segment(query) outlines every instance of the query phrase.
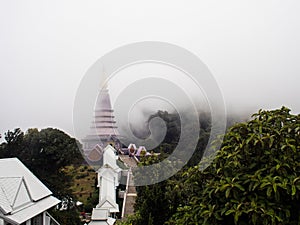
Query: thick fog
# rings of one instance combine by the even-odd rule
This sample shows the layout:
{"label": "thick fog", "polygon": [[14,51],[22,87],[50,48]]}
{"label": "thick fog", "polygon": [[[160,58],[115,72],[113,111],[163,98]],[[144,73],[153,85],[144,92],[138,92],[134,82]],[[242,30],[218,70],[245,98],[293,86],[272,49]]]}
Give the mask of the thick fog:
{"label": "thick fog", "polygon": [[[29,0],[23,1],[12,0],[0,2],[0,72],[1,76],[0,89],[1,102],[0,113],[0,133],[19,127],[25,130],[30,127],[57,127],[74,136],[72,119],[74,99],[81,80],[90,66],[99,58],[113,49],[133,42],[144,41],[159,41],[171,43],[182,47],[196,54],[212,73],[222,93],[228,113],[249,115],[261,108],[267,109],[278,108],[284,105],[292,109],[293,113],[300,113],[299,89],[300,69],[300,31],[300,2],[295,0],[288,1],[268,0],[264,1],[254,0],[241,1],[237,0],[217,1],[103,1],[99,0],[83,1],[76,0],[58,1],[49,1]],[[111,80],[109,87],[114,105],[121,90],[142,77],[152,76],[161,73],[171,80],[170,75],[163,69],[154,73],[133,68],[127,80]],[[193,92],[193,86],[183,79],[178,78],[180,84],[189,90],[200,106],[203,99]],[[146,110],[160,108],[160,102],[153,107],[148,102]]]}

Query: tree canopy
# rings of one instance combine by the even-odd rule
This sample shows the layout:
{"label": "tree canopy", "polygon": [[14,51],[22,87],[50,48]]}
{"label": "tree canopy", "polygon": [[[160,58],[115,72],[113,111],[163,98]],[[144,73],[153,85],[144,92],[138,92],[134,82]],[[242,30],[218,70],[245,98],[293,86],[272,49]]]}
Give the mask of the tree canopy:
{"label": "tree canopy", "polygon": [[291,115],[289,109],[282,107],[281,109],[269,111],[260,110],[250,121],[233,126],[225,136],[222,147],[212,164],[204,171],[200,171],[198,166],[189,169],[185,174],[185,185],[192,186],[194,191],[189,195],[188,203],[179,207],[176,213],[169,222],[169,224],[241,224],[265,225],[270,224],[300,224],[300,207],[299,203],[300,191],[300,115]]}

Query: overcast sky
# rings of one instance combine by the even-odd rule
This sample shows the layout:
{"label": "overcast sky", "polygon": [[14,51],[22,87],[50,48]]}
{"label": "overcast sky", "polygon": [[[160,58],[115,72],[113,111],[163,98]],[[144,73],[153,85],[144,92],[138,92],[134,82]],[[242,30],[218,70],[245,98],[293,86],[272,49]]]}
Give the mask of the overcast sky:
{"label": "overcast sky", "polygon": [[1,76],[0,87],[1,104],[0,111],[0,133],[19,127],[25,130],[30,127],[56,127],[73,135],[72,114],[74,98],[80,81],[90,66],[99,58],[108,52],[120,46],[140,41],[162,41],[180,46],[196,54],[208,67],[215,78],[223,94],[228,111],[248,111],[253,113],[260,108],[268,109],[281,107],[283,105],[290,107],[295,114],[300,112],[299,90],[300,72],[300,2],[296,0],[283,1],[273,0],[179,1],[170,0],[158,1],[112,1],[90,0],[86,1],[72,0],[68,1],[56,0],[49,1],[31,0],[1,0],[0,5],[0,72]]}

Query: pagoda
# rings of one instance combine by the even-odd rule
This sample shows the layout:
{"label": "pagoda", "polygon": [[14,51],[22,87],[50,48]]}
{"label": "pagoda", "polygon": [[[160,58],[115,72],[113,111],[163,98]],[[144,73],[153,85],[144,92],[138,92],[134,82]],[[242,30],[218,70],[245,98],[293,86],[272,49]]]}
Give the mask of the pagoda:
{"label": "pagoda", "polygon": [[109,92],[106,85],[99,93],[95,107],[94,116],[94,120],[90,128],[90,132],[83,140],[82,138],[84,155],[89,161],[94,162],[98,162],[102,157],[103,153],[103,149],[108,145],[113,146],[116,150],[116,154],[121,148],[121,144],[119,140],[119,134],[117,128],[117,126],[114,115],[114,111],[111,104]]}

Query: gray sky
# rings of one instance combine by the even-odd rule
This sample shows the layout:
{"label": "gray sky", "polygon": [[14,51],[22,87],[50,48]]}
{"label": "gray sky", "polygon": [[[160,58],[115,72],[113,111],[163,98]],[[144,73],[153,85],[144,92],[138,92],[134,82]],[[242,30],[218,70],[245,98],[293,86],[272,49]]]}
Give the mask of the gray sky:
{"label": "gray sky", "polygon": [[0,112],[0,134],[20,126],[24,131],[29,127],[56,127],[73,135],[72,115],[73,104],[77,88],[86,71],[98,58],[117,47],[134,42],[143,41],[163,41],[178,45],[194,53],[207,65],[217,81],[223,94],[228,111],[245,111],[254,112],[260,108],[271,109],[286,105],[296,113],[300,113],[300,103],[298,99],[300,74],[300,4],[298,0],[282,1],[274,0],[178,1],[171,0],[159,1],[109,1],[93,0],[85,1],[73,0],[65,1],[57,0],[51,1],[29,0],[1,0],[0,5],[0,73],[1,77],[0,88],[1,103]]}

